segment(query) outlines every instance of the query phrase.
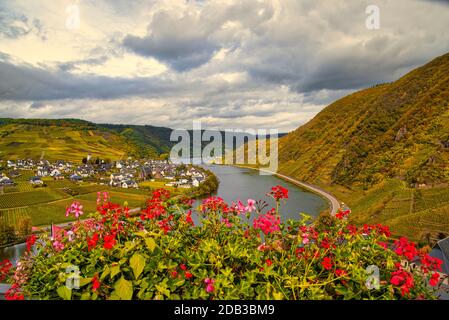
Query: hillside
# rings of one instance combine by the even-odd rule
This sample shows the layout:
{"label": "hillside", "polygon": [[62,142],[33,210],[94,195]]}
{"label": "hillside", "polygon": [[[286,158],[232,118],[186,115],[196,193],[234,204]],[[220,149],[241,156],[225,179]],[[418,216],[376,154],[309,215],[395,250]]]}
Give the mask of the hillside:
{"label": "hillside", "polygon": [[327,188],[352,207],[356,222],[381,222],[392,225],[401,232],[420,238],[437,237],[439,233],[449,233],[449,191],[447,187],[449,180],[449,53],[411,72],[395,82],[381,85],[357,92],[341,99],[327,107],[308,123],[279,140],[280,172]]}
{"label": "hillside", "polygon": [[167,149],[168,142],[160,137],[158,130],[171,131],[167,128],[142,127],[142,131],[149,130],[140,140],[136,138],[138,129],[133,127],[100,125],[81,120],[73,119],[54,120],[42,119],[0,119],[0,158],[5,159],[30,158],[38,159],[43,157],[49,160],[73,160],[80,159],[90,153],[94,157],[105,159],[117,160],[125,156],[156,156],[163,152]]}
{"label": "hillside", "polygon": [[[173,129],[148,125],[103,124],[99,124],[77,119],[20,119],[0,118],[0,159],[32,158],[37,159],[43,157],[49,160],[72,160],[77,157],[81,159],[89,153],[94,157],[105,159],[117,160],[125,156],[133,156],[137,158],[167,156],[172,148],[177,142],[170,141],[170,136]],[[222,137],[222,148],[225,149],[224,131],[219,131]],[[193,131],[188,129],[191,140],[191,149],[193,145]],[[244,133],[236,132],[233,137],[246,137]],[[242,145],[242,141],[247,141],[242,139],[234,141],[238,147]],[[211,141],[203,141],[201,146],[205,147]],[[256,137],[250,136],[246,138],[253,139]]]}

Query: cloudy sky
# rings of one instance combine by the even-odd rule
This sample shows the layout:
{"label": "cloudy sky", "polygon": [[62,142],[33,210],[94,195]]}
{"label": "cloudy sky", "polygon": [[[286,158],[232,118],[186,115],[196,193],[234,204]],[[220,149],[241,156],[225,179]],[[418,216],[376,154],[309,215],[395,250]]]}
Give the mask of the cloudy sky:
{"label": "cloudy sky", "polygon": [[[147,1],[141,0],[0,0],[0,117],[57,118],[79,118],[101,123],[149,124],[177,128],[192,126],[192,120],[202,120],[203,126],[211,128],[272,128],[289,131],[304,123],[332,101],[358,89],[396,79],[410,70],[449,51],[449,2],[425,0],[347,0],[343,1],[313,0],[222,1],[188,0]],[[366,6],[375,4],[380,8],[380,28],[372,31],[366,27]]]}

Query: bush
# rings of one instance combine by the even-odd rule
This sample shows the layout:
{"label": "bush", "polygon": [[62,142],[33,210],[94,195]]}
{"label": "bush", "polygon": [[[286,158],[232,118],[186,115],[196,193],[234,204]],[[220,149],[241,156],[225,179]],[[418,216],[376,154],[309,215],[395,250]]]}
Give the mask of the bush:
{"label": "bush", "polygon": [[[433,293],[440,283],[439,274],[433,271],[442,263],[417,250],[414,244],[403,238],[392,244],[389,240],[390,233],[387,227],[379,225],[358,228],[347,223],[348,211],[339,211],[332,221],[321,224],[319,233],[308,217],[282,224],[277,209],[288,196],[288,190],[275,186],[270,194],[277,202],[276,208],[270,209],[250,199],[247,204],[226,204],[220,197],[209,197],[198,209],[192,210],[189,201],[171,198],[167,190],[155,190],[139,217],[130,217],[126,208],[110,203],[108,197],[98,199],[98,212],[85,221],[77,221],[69,231],[62,230],[51,239],[44,235],[38,243],[34,237],[27,241],[28,250],[20,262],[20,266],[14,270],[6,261],[3,270],[12,286],[6,297],[12,299],[263,299],[435,299]],[[74,270],[80,276],[78,289],[68,286]],[[419,259],[420,267],[413,268],[407,262]],[[192,217],[195,213],[200,217],[201,225],[195,225]],[[75,210],[78,217],[83,214],[78,203]],[[367,270],[378,271],[378,276],[370,274]],[[248,218],[255,213],[257,217],[252,221]],[[34,244],[37,250],[30,250]]]}

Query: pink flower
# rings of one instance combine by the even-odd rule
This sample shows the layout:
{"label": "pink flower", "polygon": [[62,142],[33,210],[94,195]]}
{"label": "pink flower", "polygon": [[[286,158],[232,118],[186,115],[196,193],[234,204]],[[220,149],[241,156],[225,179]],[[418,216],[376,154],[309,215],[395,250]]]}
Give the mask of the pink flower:
{"label": "pink flower", "polygon": [[269,247],[264,243],[262,243],[262,244],[258,246],[257,250],[260,251],[264,251],[268,249]]}
{"label": "pink flower", "polygon": [[83,211],[83,206],[78,202],[76,201],[72,203],[71,206],[67,207],[66,212],[66,217],[67,217],[71,214],[75,215],[76,218],[78,218],[85,213]]}
{"label": "pink flower", "polygon": [[246,212],[246,208],[244,204],[239,200],[238,201],[235,209],[241,214],[245,213]]}
{"label": "pink flower", "polygon": [[65,248],[64,244],[59,241],[54,241],[53,243],[53,247],[57,252],[61,251]]}
{"label": "pink flower", "polygon": [[212,293],[215,289],[214,286],[215,280],[208,278],[207,277],[204,281],[206,285],[206,290],[208,293]]}
{"label": "pink flower", "polygon": [[247,202],[247,207],[246,205],[245,209],[247,212],[251,212],[256,210],[256,205],[255,207],[256,201],[252,199],[248,199]]}

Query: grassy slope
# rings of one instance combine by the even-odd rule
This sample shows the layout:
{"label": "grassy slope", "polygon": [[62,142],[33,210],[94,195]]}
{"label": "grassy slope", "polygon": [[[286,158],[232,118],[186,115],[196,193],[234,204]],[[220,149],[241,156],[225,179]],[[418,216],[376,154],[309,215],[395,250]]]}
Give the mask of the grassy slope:
{"label": "grassy slope", "polygon": [[[311,121],[280,140],[280,172],[328,188],[337,196],[350,205],[354,212],[354,219],[359,223],[381,221],[416,239],[423,238],[427,232],[437,233],[441,231],[449,233],[448,212],[441,207],[449,204],[449,194],[438,198],[432,196],[431,193],[444,193],[449,179],[449,148],[443,145],[449,142],[449,53],[415,70],[393,83],[378,86],[357,92],[337,101],[326,108]],[[409,187],[414,184],[424,184],[435,188],[428,190],[419,190]],[[399,130],[406,127],[407,132],[400,140],[396,139]],[[435,223],[430,223],[438,215],[444,216]]]}
{"label": "grassy slope", "polygon": [[115,133],[97,129],[94,125],[90,126],[88,122],[73,123],[69,122],[67,123],[62,119],[60,123],[46,122],[43,124],[31,120],[27,120],[23,122],[19,120],[12,120],[7,123],[0,121],[0,158],[5,159],[31,158],[38,159],[42,156],[48,160],[65,160],[79,162],[90,153],[95,157],[98,156],[104,159],[118,160],[128,152],[132,152],[132,148],[125,148],[122,146],[127,146],[126,139]]}

